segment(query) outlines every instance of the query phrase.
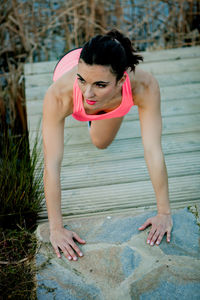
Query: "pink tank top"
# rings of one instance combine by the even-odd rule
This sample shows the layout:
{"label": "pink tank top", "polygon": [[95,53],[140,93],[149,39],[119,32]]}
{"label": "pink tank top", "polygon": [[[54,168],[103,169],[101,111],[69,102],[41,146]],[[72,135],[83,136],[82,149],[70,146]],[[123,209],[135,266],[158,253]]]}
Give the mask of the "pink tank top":
{"label": "pink tank top", "polygon": [[[87,121],[107,119],[119,117],[126,115],[134,104],[133,102],[131,86],[129,77],[127,73],[125,72],[127,74],[126,79],[122,87],[122,99],[121,103],[117,108],[112,111],[102,114],[96,115],[92,115],[86,114],[83,104],[83,99],[81,91],[78,85],[77,78],[76,79],[73,86],[73,112],[72,116],[77,120],[82,121]],[[74,67],[78,62],[82,48],[78,48],[67,53],[58,63],[55,68],[53,76],[53,80],[54,82],[59,79],[62,75]]]}

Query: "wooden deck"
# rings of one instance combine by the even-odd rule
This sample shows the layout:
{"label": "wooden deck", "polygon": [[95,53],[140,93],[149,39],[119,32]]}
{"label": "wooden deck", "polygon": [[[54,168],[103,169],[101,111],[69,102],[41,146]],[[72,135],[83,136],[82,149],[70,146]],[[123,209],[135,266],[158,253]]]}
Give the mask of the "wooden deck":
{"label": "wooden deck", "polygon": [[[98,214],[108,215],[122,213],[136,213],[156,209],[156,201],[152,186],[144,159],[137,107],[133,107],[126,116],[114,142],[105,150],[96,149],[91,143],[86,122],[79,122],[70,117],[65,120],[64,147],[64,154],[61,173],[62,203],[63,216],[68,218],[88,216],[94,216]],[[143,52],[145,62],[140,64],[140,68],[150,72],[158,79],[161,91],[161,106],[163,121],[162,145],[168,172],[169,181],[170,199],[172,209],[179,208],[200,203],[200,47],[192,47],[150,52]],[[25,64],[26,96],[30,142],[33,143],[38,123],[42,116],[42,109],[44,93],[52,81],[52,74],[56,62],[41,62],[43,63]],[[45,205],[40,214],[40,223],[48,220]]]}

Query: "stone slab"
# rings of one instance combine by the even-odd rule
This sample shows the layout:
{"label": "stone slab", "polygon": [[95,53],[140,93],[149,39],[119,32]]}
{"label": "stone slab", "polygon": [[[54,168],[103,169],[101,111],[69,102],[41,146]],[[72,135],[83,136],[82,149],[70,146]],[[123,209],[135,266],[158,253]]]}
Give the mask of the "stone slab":
{"label": "stone slab", "polygon": [[132,215],[103,216],[68,220],[66,226],[67,229],[72,230],[78,233],[80,237],[86,240],[86,244],[78,246],[85,255],[77,261],[68,261],[63,255],[61,259],[56,257],[49,242],[49,232],[47,223],[39,225],[36,233],[41,246],[36,257],[37,275],[37,297],[39,300],[48,299],[90,300],[91,299],[103,300],[162,299],[199,299],[200,291],[200,261],[199,228],[196,217],[198,213],[192,213],[193,209],[185,209],[174,211],[173,216],[174,227],[173,227],[171,243],[168,244],[165,237],[160,246],[150,246],[146,244],[146,240],[149,230],[149,228],[141,232],[138,229],[146,219],[156,214],[156,212],[150,212],[136,216]]}

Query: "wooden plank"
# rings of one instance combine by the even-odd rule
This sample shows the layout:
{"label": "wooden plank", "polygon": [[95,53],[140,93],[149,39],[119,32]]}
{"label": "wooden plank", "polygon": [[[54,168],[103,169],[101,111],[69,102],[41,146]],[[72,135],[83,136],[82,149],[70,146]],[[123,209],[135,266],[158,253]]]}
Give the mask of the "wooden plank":
{"label": "wooden plank", "polygon": [[[123,139],[123,143],[119,140],[114,140],[112,144],[106,149],[101,150],[96,148],[93,144],[80,144],[77,148],[77,145],[67,145],[64,152],[62,164],[62,167],[66,166],[77,165],[84,163],[86,164],[96,162],[106,162],[119,160],[126,159],[132,159],[142,157],[144,156],[144,152],[142,142],[140,137],[138,138]],[[172,135],[163,135],[162,140],[162,145],[163,151],[165,155],[178,153],[180,155],[184,152],[191,152],[200,151],[200,136],[199,132],[190,132],[188,133],[182,133],[180,134],[176,133]]]}
{"label": "wooden plank", "polygon": [[[106,149],[102,150],[98,149],[92,144],[86,144],[74,145],[67,145],[64,150],[64,153],[62,163],[62,169],[65,168],[86,164],[90,165],[96,163],[104,162],[104,163],[123,160],[127,159],[144,158],[144,152],[142,143],[140,138],[136,138],[134,139],[124,139],[122,144],[121,140],[114,140],[112,144]],[[191,132],[187,133],[168,135],[164,135],[162,138],[162,147],[164,155],[177,154],[182,158],[182,154],[186,153],[186,152],[190,153],[200,151],[200,136],[199,132]],[[42,151],[39,157],[39,161],[43,161],[43,153]]]}
{"label": "wooden plank", "polygon": [[[149,179],[149,175],[144,158],[135,158],[112,161],[98,162],[94,160],[89,163],[85,163],[84,160],[80,161],[79,165],[66,165],[62,167],[60,176],[61,180],[62,190],[71,189],[99,186],[109,185],[139,181],[147,180]],[[181,153],[181,155],[178,153],[169,155],[165,155],[165,159],[167,167],[168,173],[168,177],[177,177],[183,174],[192,175],[196,174],[200,174],[200,151],[197,152]]]}
{"label": "wooden plank", "polygon": [[[64,190],[62,193],[63,200],[63,204],[66,203],[75,209],[84,209],[84,205],[89,205],[88,209],[96,204],[100,207],[111,206],[115,204],[121,205],[130,204],[134,203],[135,206],[141,206],[147,205],[150,201],[155,202],[155,197],[152,185],[149,179],[148,181],[141,181],[128,183],[100,186],[90,187],[82,189],[78,189]],[[177,201],[184,201],[188,198],[192,200],[200,200],[199,189],[200,191],[200,175],[192,175],[186,176],[179,177],[175,179],[175,177],[169,178],[170,196],[172,202]]]}
{"label": "wooden plank", "polygon": [[178,60],[182,59],[191,58],[200,57],[200,46],[196,46],[192,47],[179,48],[167,49],[151,51],[148,51],[140,52],[141,55],[143,55],[145,63],[146,62],[166,61],[171,60]]}
{"label": "wooden plank", "polygon": [[[185,97],[177,99],[171,99],[167,100],[161,99],[161,111],[162,117],[176,116],[181,115],[188,115],[200,112],[200,95],[199,97],[193,98],[188,97],[190,98]],[[124,120],[128,121],[135,120],[139,119],[138,112],[138,107],[133,108],[125,117]]]}
{"label": "wooden plank", "polygon": [[[179,99],[183,97],[184,99],[189,94],[190,98],[199,97],[200,93],[200,83],[192,83],[190,84],[186,84],[174,86],[170,86],[162,87],[160,88],[162,100]],[[26,102],[29,103],[29,101],[33,100],[35,101],[39,101],[43,100],[45,93],[47,89],[43,87],[44,88],[39,88],[30,89],[26,90]]]}
{"label": "wooden plank", "polygon": [[[200,112],[200,99],[198,98],[190,98],[189,100],[185,98],[179,98],[181,99],[169,100],[161,101],[161,108],[162,116],[164,117],[178,115],[186,115]],[[38,104],[33,101],[32,102],[30,106],[28,102],[27,109],[28,117],[30,124],[30,128],[35,128],[38,121],[38,117],[42,117],[43,103],[41,102]],[[71,116],[66,118],[66,126],[69,127],[82,127],[82,124],[85,128],[87,126],[86,122],[79,122],[76,120]],[[139,116],[138,115],[138,107],[136,106],[131,109],[131,110],[124,118],[125,121],[138,120]]]}
{"label": "wooden plank", "polygon": [[188,70],[188,72],[181,72],[165,74],[157,74],[155,75],[157,80],[158,80],[159,84],[160,87],[163,88],[171,86],[183,86],[189,84],[193,84],[200,83],[200,72],[198,71],[192,71]]}
{"label": "wooden plank", "polygon": [[40,87],[42,86],[46,87],[50,86],[53,82],[53,72],[48,72],[50,73],[33,74],[27,75],[25,77],[25,83],[26,89],[32,88],[40,86]]}
{"label": "wooden plank", "polygon": [[[141,63],[140,68],[151,73],[156,77],[158,76],[156,75],[169,74],[173,74],[174,78],[178,72],[177,76],[178,78],[178,74],[182,72],[182,73],[186,72],[186,74],[188,70],[198,72],[200,71],[200,58],[197,58],[195,59],[182,60],[177,63],[171,62],[162,62],[156,63],[142,64]],[[26,97],[27,101],[30,100],[43,99],[46,91],[47,91],[48,86],[34,86],[36,87],[32,87],[26,88]]]}
{"label": "wooden plank", "polygon": [[[105,210],[95,212],[91,212],[87,213],[77,212],[73,216],[73,214],[69,215],[66,213],[65,215],[63,212],[63,219],[66,224],[69,220],[73,219],[77,219],[94,218],[98,216],[108,216],[125,215],[132,215],[130,216],[137,215],[143,213],[145,213],[150,211],[154,211],[158,210],[156,204],[150,204],[147,206],[136,207],[132,208],[133,207],[127,208],[114,208],[116,209],[111,211],[109,210],[105,211]],[[174,212],[178,209],[196,205],[200,205],[200,200],[190,200],[186,201],[182,201],[177,203],[175,202],[171,203],[171,207],[173,213]],[[47,213],[45,211],[41,211],[39,214],[39,218],[37,221],[38,224],[43,223],[48,221]]]}
{"label": "wooden plank", "polygon": [[[188,70],[192,71],[199,71],[200,69],[200,57],[197,57],[193,58],[188,58],[177,60],[161,61],[147,62],[149,63],[141,62],[138,67],[155,75],[159,74],[165,74],[169,73],[173,74],[174,73],[187,72]],[[25,73],[25,75],[26,79],[28,75],[35,74],[33,75],[40,74],[40,68],[38,65],[38,72],[36,67],[37,63],[36,63],[34,64],[33,65],[34,71],[30,71],[33,73]],[[48,73],[53,74],[54,67],[48,71],[42,72],[42,74],[44,74]],[[45,65],[49,65],[49,63],[39,63],[37,64],[42,64],[42,67],[45,71],[46,69]]]}
{"label": "wooden plank", "polygon": [[[140,181],[136,182],[93,187],[67,190],[62,191],[62,209],[63,215],[84,215],[84,214],[107,211],[111,212],[117,210],[130,209],[134,211],[134,208],[142,207],[145,208],[156,204],[155,196],[154,194],[152,185],[150,181]],[[190,176],[173,177],[169,179],[170,203],[178,203],[187,202],[189,206],[192,201],[200,201],[199,191],[200,189],[200,175],[188,175]],[[43,213],[43,218],[46,214],[45,206],[42,211]]]}
{"label": "wooden plank", "polygon": [[187,72],[188,70],[192,71],[199,71],[200,69],[200,58],[198,57],[199,58],[180,59],[182,60],[174,61],[168,61],[150,62],[147,64],[142,63],[140,64],[140,68],[153,74],[156,76],[158,74],[170,74],[182,72]]}
{"label": "wooden plank", "polygon": [[41,99],[43,99],[48,88],[47,86],[37,86],[35,87],[29,88],[25,90],[25,93],[26,101]]}
{"label": "wooden plank", "polygon": [[[161,101],[161,109],[162,117],[172,116],[179,115],[186,115],[196,113],[200,113],[200,102],[198,98],[190,98],[190,100],[186,99],[173,100],[167,101]],[[39,121],[42,116],[43,103],[41,101],[39,105],[34,105],[32,100],[32,102],[30,106],[28,102],[27,108],[28,116],[29,130],[33,130],[36,128]],[[76,120],[71,116],[66,118],[66,127],[87,127],[87,123],[85,122],[79,122]],[[137,120],[139,119],[138,112],[138,108],[137,106],[132,108],[130,112],[124,117],[124,121],[128,121]]]}
{"label": "wooden plank", "polygon": [[[145,162],[144,158],[119,159],[114,161],[96,162],[93,158],[93,161],[88,163],[88,162],[83,161],[76,165],[69,165],[62,166],[61,171],[61,184],[62,190],[71,189],[84,188],[89,187],[100,186],[125,183],[139,181],[144,181],[149,179],[149,174]],[[168,177],[178,177],[184,174],[191,175],[200,174],[200,151],[196,152],[190,153],[178,153],[170,155],[165,155],[165,159],[167,167],[168,173]]]}
{"label": "wooden plank", "polygon": [[[161,104],[163,108],[161,108],[164,112],[167,109],[163,106],[168,106],[169,104],[168,101],[174,101],[173,105],[172,104],[171,102],[170,106],[171,106],[175,107],[179,101],[182,101],[181,105],[178,106],[180,107],[185,106],[185,103],[189,104],[188,103],[188,97],[187,99],[184,94],[183,98],[183,93],[187,90],[185,89],[192,91],[189,96],[189,102],[191,106],[199,106],[200,90],[200,82],[199,84],[195,83],[196,84],[188,85],[184,85],[180,87],[180,90],[177,85],[176,88],[172,87],[166,87],[161,89]],[[30,116],[37,115],[41,115],[42,114],[43,106],[43,99],[41,100],[30,100],[26,102],[27,111],[28,117]],[[129,114],[135,114],[135,109],[137,109],[137,106],[136,108],[132,108]],[[175,89],[179,93],[175,94]],[[165,94],[165,97],[162,95]],[[186,106],[189,108],[189,105]],[[177,102],[175,101],[173,100],[177,100]],[[179,97],[178,99],[176,98]]]}
{"label": "wooden plank", "polygon": [[[191,58],[195,58],[200,56],[199,54],[200,52],[199,50],[200,48],[199,46],[193,46],[195,47],[181,48],[171,49],[148,52],[139,52],[144,56],[144,60],[147,61],[153,62],[157,61],[170,60],[175,60]],[[53,61],[34,63],[29,63],[25,64],[24,72],[26,77],[29,74],[34,74],[47,73],[51,72],[52,73],[58,61],[57,59],[57,61]]]}
{"label": "wooden plank", "polygon": [[[168,134],[182,132],[199,131],[200,125],[200,114],[193,114],[195,115],[179,116],[171,116],[163,118],[163,134]],[[75,127],[71,128],[68,128],[65,133],[64,140],[65,144],[75,144],[86,143],[90,142],[89,134],[87,128],[79,128],[78,133]],[[139,137],[141,136],[140,131],[140,125],[138,120],[134,121],[125,121],[123,122],[119,131],[116,136],[116,139],[122,139]]]}
{"label": "wooden plank", "polygon": [[161,101],[171,100],[176,99],[188,99],[188,101],[192,98],[199,98],[200,96],[200,83],[196,83],[194,84],[188,84],[172,87],[166,87],[160,88],[161,97]]}
{"label": "wooden plank", "polygon": [[[182,72],[171,74],[156,74],[156,79],[158,80],[160,87],[170,86],[187,84],[190,83],[195,83],[200,82],[200,76],[199,71],[190,71],[186,72]],[[46,87],[46,91],[53,82],[52,79],[52,74],[46,73],[43,74],[38,74],[28,75],[25,77],[25,81],[26,89],[27,91],[29,88],[42,87]]]}
{"label": "wooden plank", "polygon": [[[192,114],[185,116],[186,115],[175,116],[163,117],[163,128],[162,132],[164,136],[164,134],[168,134],[188,132],[192,132],[199,131],[200,125],[200,114]],[[86,127],[79,127],[77,131],[77,127],[70,127],[65,130],[64,137],[64,145],[80,144],[87,143],[91,143],[91,142],[88,130]],[[138,120],[134,120],[132,121],[124,121],[121,126],[117,134],[115,139],[123,139],[141,137],[140,130],[140,125]],[[30,132],[30,140],[34,141],[36,133],[36,131],[32,130]],[[41,129],[40,131],[40,137],[41,135]],[[66,129],[66,124],[65,127]]]}

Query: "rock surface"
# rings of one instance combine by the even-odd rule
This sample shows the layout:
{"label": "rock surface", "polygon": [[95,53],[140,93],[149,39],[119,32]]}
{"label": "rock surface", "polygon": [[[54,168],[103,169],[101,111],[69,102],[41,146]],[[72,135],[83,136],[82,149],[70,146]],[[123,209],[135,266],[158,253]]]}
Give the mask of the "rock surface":
{"label": "rock surface", "polygon": [[124,215],[75,219],[68,221],[66,228],[74,231],[78,233],[80,237],[86,240],[86,244],[78,247],[83,251],[84,256],[76,261],[69,261],[63,255],[61,259],[56,257],[49,242],[48,223],[38,226],[37,233],[38,240],[41,241],[41,247],[36,257],[37,273],[37,296],[39,300],[50,299],[88,300],[92,299],[99,300],[105,300],[160,299],[166,300],[171,299],[193,300],[200,299],[200,261],[199,228],[195,216],[186,208],[175,212],[173,216],[174,225],[170,245],[166,241],[165,237],[160,246],[150,246],[146,244],[146,240],[149,229],[141,232],[138,229],[146,219],[156,214],[155,212],[143,214],[138,216]]}

